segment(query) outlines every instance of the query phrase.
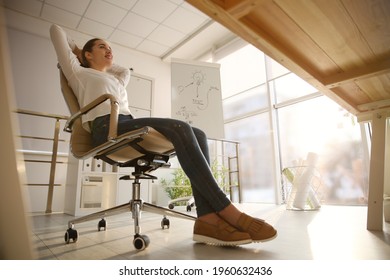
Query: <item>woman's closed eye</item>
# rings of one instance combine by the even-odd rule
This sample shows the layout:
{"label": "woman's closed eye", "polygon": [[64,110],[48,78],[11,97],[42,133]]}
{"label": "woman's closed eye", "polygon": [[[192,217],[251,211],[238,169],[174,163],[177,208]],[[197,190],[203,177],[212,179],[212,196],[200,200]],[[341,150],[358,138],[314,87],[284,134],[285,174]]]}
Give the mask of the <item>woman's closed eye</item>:
{"label": "woman's closed eye", "polygon": [[111,47],[107,46],[103,44],[99,44],[98,48],[99,47],[101,49],[106,49],[108,51],[112,51]]}

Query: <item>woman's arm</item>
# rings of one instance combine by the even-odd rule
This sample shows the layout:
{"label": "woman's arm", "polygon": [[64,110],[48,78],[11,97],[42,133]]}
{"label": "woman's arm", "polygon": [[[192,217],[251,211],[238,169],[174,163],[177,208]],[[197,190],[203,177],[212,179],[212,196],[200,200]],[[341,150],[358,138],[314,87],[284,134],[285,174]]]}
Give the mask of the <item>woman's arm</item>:
{"label": "woman's arm", "polygon": [[78,57],[79,55],[81,58],[81,51],[74,42],[67,36],[65,32],[60,26],[53,24],[50,29],[50,36],[56,52],[58,61],[60,65],[62,70],[67,78],[68,79],[76,72],[80,70],[81,66]]}
{"label": "woman's arm", "polygon": [[82,62],[82,49],[78,48],[78,46],[73,42],[75,41],[72,41],[74,45],[73,47],[69,44],[71,48],[74,55],[76,55],[77,58],[81,66]]}
{"label": "woman's arm", "polygon": [[[56,52],[58,61],[68,81],[73,74],[79,71],[83,68],[80,64],[81,58],[81,49],[78,48],[74,41],[69,38],[65,32],[60,26],[53,24],[50,29],[50,36]],[[126,87],[130,79],[130,70],[127,68],[114,64],[106,71],[113,75]]]}

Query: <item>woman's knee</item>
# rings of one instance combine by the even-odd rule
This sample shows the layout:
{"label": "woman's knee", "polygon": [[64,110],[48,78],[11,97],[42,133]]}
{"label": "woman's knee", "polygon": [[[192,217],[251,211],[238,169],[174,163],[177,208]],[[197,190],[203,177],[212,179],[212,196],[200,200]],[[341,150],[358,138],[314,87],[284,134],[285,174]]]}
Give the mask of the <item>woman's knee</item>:
{"label": "woman's knee", "polygon": [[206,133],[202,130],[198,128],[194,127],[192,127],[192,129],[194,133],[197,137],[198,138],[202,138],[206,139],[207,137]]}
{"label": "woman's knee", "polygon": [[167,119],[167,121],[172,128],[180,130],[188,131],[192,131],[192,127],[187,123],[183,121],[175,119]]}

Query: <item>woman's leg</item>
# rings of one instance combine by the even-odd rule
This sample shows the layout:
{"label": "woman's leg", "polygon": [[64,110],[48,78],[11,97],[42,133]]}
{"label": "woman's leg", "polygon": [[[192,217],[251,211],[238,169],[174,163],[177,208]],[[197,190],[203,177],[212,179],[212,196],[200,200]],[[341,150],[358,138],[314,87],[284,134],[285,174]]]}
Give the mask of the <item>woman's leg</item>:
{"label": "woman's leg", "polygon": [[[196,182],[194,182],[190,178],[191,185],[195,187],[192,187],[192,190],[193,194],[196,204],[196,208],[198,217],[201,217],[207,214],[216,212],[214,208],[210,206],[208,200],[204,199],[202,195],[202,191],[203,193],[204,191],[207,196],[207,190],[203,191],[204,190],[198,190],[201,188],[196,187]],[[206,134],[201,130],[197,128],[192,127],[193,132],[197,140],[199,146],[205,159],[206,159],[208,166],[210,166],[210,160],[208,143]]]}
{"label": "woman's leg", "polygon": [[[194,240],[206,243],[212,243],[222,245],[233,245],[244,244],[252,241],[257,242],[261,242],[275,238],[277,233],[275,229],[264,221],[259,219],[253,218],[239,211],[229,200],[219,187],[212,174],[209,164],[209,156],[206,136],[200,129],[193,128],[184,122],[172,119],[148,118],[133,119],[128,116],[120,116],[118,123],[118,135],[145,126],[151,126],[170,140],[174,145],[178,159],[184,171],[191,181],[194,196],[196,201],[198,217],[200,217],[196,222],[194,228]],[[105,142],[107,138],[109,118],[103,117],[93,122],[92,133],[95,140],[95,144],[100,144],[99,141]]]}
{"label": "woman's leg", "polygon": [[[213,176],[209,166],[209,158],[207,138],[203,131],[192,127],[186,123],[175,119],[151,118],[145,118],[133,119],[127,116],[120,116],[118,122],[118,134],[122,134],[132,130],[146,126],[152,127],[169,139],[173,144],[175,148],[176,154],[181,166],[191,182],[194,196],[197,207],[197,213],[199,217],[211,213],[216,213],[227,207],[231,203],[222,191]],[[92,128],[94,139],[98,139],[97,142],[101,141],[105,141],[108,130],[108,117],[104,116],[94,121]]]}

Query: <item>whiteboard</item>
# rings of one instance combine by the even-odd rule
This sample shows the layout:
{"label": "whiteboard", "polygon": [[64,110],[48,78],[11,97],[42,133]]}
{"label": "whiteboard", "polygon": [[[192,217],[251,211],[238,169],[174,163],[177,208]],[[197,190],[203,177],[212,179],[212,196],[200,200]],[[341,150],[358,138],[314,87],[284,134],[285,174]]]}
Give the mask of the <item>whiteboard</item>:
{"label": "whiteboard", "polygon": [[224,129],[222,99],[220,75],[220,65],[215,63],[188,61],[176,59],[172,59],[171,66],[171,80],[172,92],[171,90],[172,104],[171,108],[172,117],[186,122],[193,126],[201,129],[206,133],[209,138],[224,139]]}

